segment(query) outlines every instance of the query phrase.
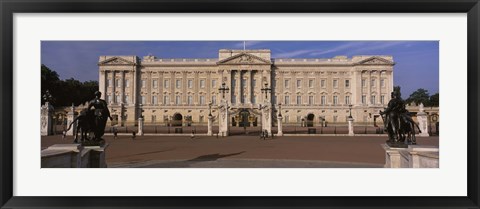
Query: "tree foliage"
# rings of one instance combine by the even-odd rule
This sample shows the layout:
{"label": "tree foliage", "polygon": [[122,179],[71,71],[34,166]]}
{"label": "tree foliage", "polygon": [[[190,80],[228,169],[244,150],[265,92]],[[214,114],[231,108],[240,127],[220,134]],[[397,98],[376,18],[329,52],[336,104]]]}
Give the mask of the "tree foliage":
{"label": "tree foliage", "polygon": [[424,88],[419,88],[409,96],[406,100],[407,103],[413,103],[416,105],[420,105],[420,103],[421,103],[425,104],[423,105],[428,107],[435,106],[439,106],[439,93],[437,93],[431,96],[429,95],[428,90],[422,89]]}
{"label": "tree foliage", "polygon": [[77,106],[86,102],[94,98],[94,92],[98,90],[98,81],[88,81],[82,82],[72,78],[64,80],[60,80],[58,73],[50,69],[46,66],[42,64],[41,67],[41,94],[44,95],[47,89],[54,98],[53,106],[69,106],[73,104]]}

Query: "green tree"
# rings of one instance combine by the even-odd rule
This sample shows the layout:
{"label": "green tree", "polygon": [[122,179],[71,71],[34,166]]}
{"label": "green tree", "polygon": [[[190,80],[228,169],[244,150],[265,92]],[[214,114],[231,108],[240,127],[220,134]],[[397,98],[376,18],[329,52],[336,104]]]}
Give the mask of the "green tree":
{"label": "green tree", "polygon": [[439,105],[439,93],[437,93],[435,94],[430,96],[430,105],[434,107],[438,107]]}
{"label": "green tree", "polygon": [[408,99],[406,99],[407,104],[408,103],[412,103],[412,102],[418,105],[421,103],[422,103],[426,106],[430,106],[430,97],[428,92],[429,91],[422,88],[418,89],[410,95]]}
{"label": "green tree", "polygon": [[94,92],[98,90],[99,86],[97,81],[88,81],[82,82],[72,78],[64,80],[60,80],[58,73],[50,69],[46,66],[42,64],[41,69],[42,73],[41,84],[42,92],[42,96],[48,89],[55,100],[54,106],[71,106],[73,102],[73,104],[77,106],[86,102],[94,98]]}

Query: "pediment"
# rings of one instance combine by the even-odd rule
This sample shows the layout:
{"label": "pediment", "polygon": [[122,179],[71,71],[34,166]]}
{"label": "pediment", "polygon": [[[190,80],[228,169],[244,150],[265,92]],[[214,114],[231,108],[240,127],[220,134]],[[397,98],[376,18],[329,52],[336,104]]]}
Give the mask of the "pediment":
{"label": "pediment", "polygon": [[120,57],[113,57],[108,59],[107,59],[101,62],[99,62],[99,65],[135,65],[135,63],[127,60]]}
{"label": "pediment", "polygon": [[231,65],[235,65],[254,64],[266,64],[270,65],[271,63],[270,61],[251,54],[245,53],[241,53],[234,56],[218,61],[217,64]]}
{"label": "pediment", "polygon": [[395,63],[389,60],[383,58],[377,57],[373,57],[366,59],[359,62],[356,64],[367,65],[394,65]]}

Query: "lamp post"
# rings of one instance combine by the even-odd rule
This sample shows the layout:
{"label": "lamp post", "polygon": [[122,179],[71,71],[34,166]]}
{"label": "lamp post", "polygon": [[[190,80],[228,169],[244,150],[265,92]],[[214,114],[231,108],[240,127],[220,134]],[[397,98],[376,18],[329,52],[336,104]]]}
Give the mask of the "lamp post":
{"label": "lamp post", "polygon": [[282,104],[280,103],[278,104],[279,108],[279,112],[278,116],[281,117],[282,117],[281,110],[281,108]]}
{"label": "lamp post", "polygon": [[265,87],[261,89],[262,93],[266,94],[265,95],[265,99],[268,99],[267,95],[269,94],[267,93],[270,93],[272,89],[268,87],[268,83],[265,83],[264,85]]}
{"label": "lamp post", "polygon": [[224,81],[219,89],[218,89],[221,94],[222,92],[222,98],[225,99],[225,93],[228,93],[229,91],[229,87],[227,87],[225,83]]}

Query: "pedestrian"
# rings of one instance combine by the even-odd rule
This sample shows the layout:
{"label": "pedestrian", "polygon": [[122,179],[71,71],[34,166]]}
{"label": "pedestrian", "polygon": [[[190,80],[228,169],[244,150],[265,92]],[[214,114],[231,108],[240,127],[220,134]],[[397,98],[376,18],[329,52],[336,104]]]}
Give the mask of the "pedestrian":
{"label": "pedestrian", "polygon": [[134,140],[136,136],[136,132],[134,131],[132,131],[132,140]]}
{"label": "pedestrian", "polygon": [[195,134],[194,130],[192,130],[191,135],[191,139],[193,140],[195,136],[194,134]]}
{"label": "pedestrian", "polygon": [[113,131],[114,139],[118,139],[117,138],[118,131],[116,127],[113,127]]}

